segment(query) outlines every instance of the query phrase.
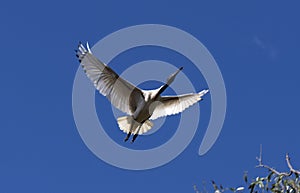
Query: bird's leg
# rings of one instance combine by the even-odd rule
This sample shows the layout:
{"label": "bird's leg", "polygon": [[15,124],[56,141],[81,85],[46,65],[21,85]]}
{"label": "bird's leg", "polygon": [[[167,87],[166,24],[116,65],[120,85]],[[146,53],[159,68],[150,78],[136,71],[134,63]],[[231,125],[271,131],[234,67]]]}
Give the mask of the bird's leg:
{"label": "bird's leg", "polygon": [[138,135],[138,133],[136,133],[133,137],[131,141],[131,143],[133,143],[137,137]]}
{"label": "bird's leg", "polygon": [[125,139],[124,138],[124,142],[128,141],[129,138],[132,132],[133,125],[134,123],[134,119],[132,119],[131,122],[130,129]]}
{"label": "bird's leg", "polygon": [[128,141],[129,138],[131,134],[131,132],[129,132],[124,140],[124,142]]}
{"label": "bird's leg", "polygon": [[139,132],[142,125],[143,124],[141,124],[138,129],[136,133],[133,137],[131,141],[131,143],[133,143],[137,137]]}

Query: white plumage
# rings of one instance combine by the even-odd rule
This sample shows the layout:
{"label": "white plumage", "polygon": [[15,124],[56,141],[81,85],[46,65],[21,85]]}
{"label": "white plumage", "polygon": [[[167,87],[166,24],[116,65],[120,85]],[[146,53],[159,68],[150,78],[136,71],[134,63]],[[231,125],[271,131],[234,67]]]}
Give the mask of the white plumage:
{"label": "white plumage", "polygon": [[159,95],[174,81],[176,75],[184,68],[180,68],[168,78],[166,83],[158,89],[152,90],[143,90],[136,87],[127,81],[123,79],[109,67],[94,56],[91,51],[88,44],[86,48],[80,43],[76,51],[76,55],[84,71],[88,77],[93,83],[96,89],[110,101],[114,106],[128,115],[117,119],[120,129],[127,134],[125,141],[129,139],[130,135],[134,134],[132,141],[133,142],[139,134],[143,134],[152,128],[153,124],[150,120],[153,120],[161,117],[180,113],[187,108],[201,100],[204,95],[209,91],[207,90],[203,90],[198,93],[193,93],[175,96],[163,96]]}

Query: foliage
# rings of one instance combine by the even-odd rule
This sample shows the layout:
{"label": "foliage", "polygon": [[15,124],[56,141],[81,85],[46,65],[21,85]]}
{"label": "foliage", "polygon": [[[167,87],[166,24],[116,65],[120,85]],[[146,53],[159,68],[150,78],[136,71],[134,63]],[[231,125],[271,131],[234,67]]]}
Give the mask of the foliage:
{"label": "foliage", "polygon": [[[286,154],[286,161],[289,171],[287,172],[279,172],[273,168],[269,166],[262,163],[262,155],[261,150],[260,155],[257,159],[259,163],[256,167],[259,168],[266,168],[268,171],[267,175],[262,177],[260,176],[254,178],[249,181],[247,171],[244,175],[245,186],[230,188],[225,188],[221,185],[217,185],[213,180],[212,185],[214,189],[214,193],[232,192],[243,193],[241,192],[260,193],[268,192],[277,193],[300,193],[300,181],[299,177],[300,175],[300,171],[293,168],[290,162],[290,157]],[[195,185],[194,189],[196,193],[209,193],[204,187],[204,191],[199,191]]]}

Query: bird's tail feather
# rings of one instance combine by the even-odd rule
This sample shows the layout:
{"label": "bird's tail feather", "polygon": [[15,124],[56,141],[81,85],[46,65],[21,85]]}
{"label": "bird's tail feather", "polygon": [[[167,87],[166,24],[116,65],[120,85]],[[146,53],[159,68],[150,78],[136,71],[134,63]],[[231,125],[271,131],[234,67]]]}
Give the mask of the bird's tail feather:
{"label": "bird's tail feather", "polygon": [[119,127],[123,132],[128,134],[130,131],[131,129],[131,133],[134,134],[139,134],[139,135],[144,133],[151,129],[153,127],[153,123],[152,122],[148,120],[143,123],[142,125],[134,120],[133,120],[132,116],[122,116],[124,117],[119,117],[117,120]]}
{"label": "bird's tail feather", "polygon": [[139,133],[138,134],[140,135],[147,132],[148,131],[153,127],[153,123],[151,121],[147,120],[143,123],[143,124],[139,130]]}

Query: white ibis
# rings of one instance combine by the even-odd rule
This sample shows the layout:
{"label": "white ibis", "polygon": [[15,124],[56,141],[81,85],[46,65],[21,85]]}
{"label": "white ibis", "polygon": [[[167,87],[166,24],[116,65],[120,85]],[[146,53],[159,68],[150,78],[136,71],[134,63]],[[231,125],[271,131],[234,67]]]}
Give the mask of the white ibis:
{"label": "white ibis", "polygon": [[76,55],[85,73],[92,82],[97,90],[109,100],[114,106],[128,115],[128,116],[119,117],[117,121],[120,128],[123,132],[128,133],[124,141],[127,141],[131,135],[134,135],[131,142],[134,142],[137,136],[146,132],[152,128],[153,124],[150,120],[153,120],[161,117],[180,113],[203,98],[201,98],[209,91],[205,89],[198,93],[192,93],[175,96],[161,96],[161,94],[174,80],[176,76],[184,67],[179,68],[175,73],[171,74],[164,85],[154,90],[143,90],[135,86],[123,79],[109,67],[94,56],[91,51],[87,42],[86,47],[80,42],[76,51]]}

